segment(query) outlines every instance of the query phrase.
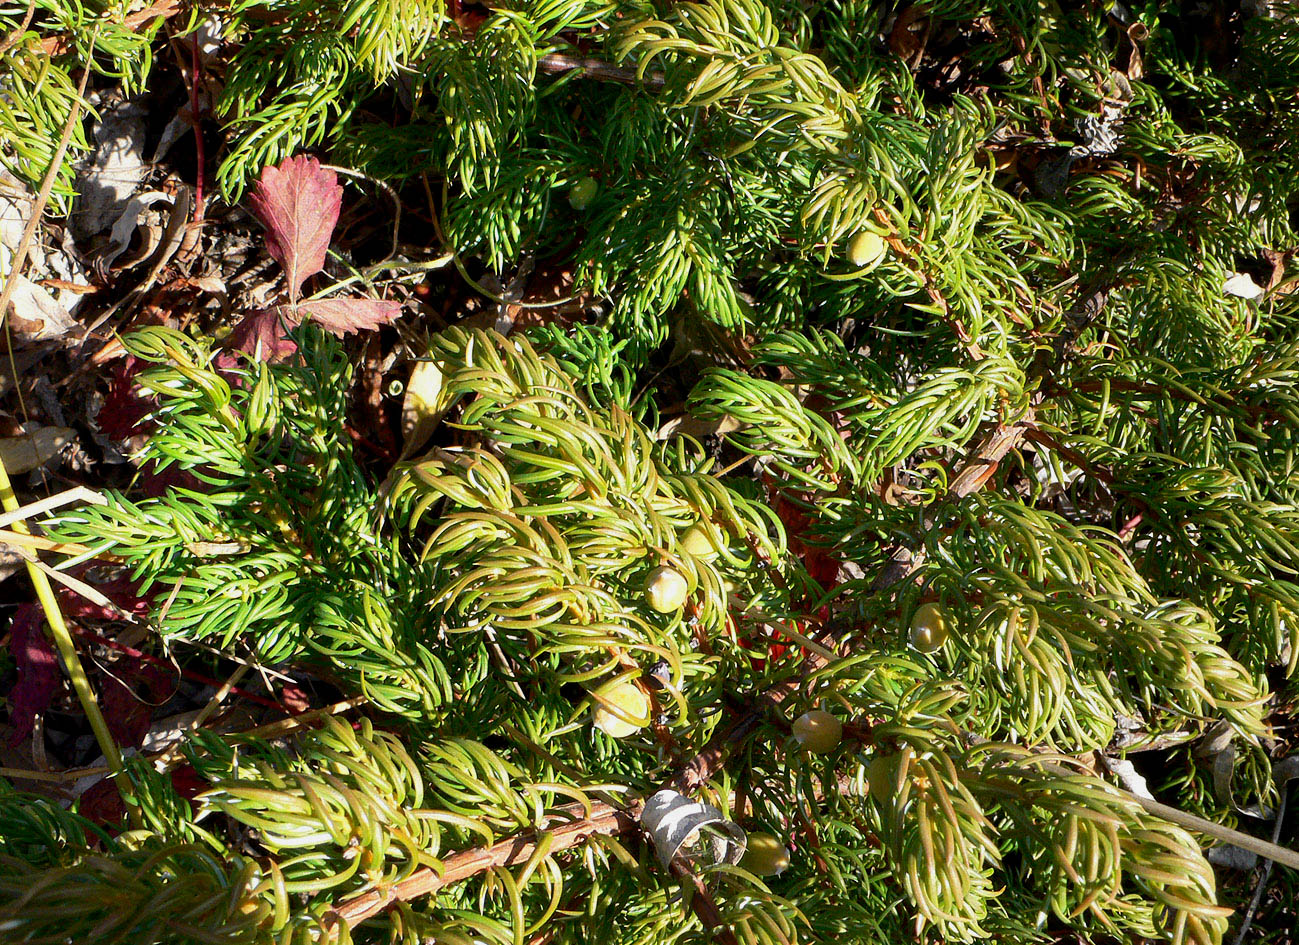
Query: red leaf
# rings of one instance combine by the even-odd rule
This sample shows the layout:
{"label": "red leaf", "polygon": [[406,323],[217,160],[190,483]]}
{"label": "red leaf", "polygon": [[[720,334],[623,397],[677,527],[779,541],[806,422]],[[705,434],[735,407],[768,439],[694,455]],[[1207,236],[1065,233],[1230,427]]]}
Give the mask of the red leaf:
{"label": "red leaf", "polygon": [[10,744],[17,745],[31,734],[37,714],[48,710],[61,686],[62,679],[55,651],[43,628],[43,613],[35,603],[24,603],[17,608],[10,629],[10,651],[17,667],[17,681],[8,695],[12,732]]}
{"label": "red leaf", "polygon": [[314,300],[301,303],[298,310],[301,315],[312,318],[324,328],[337,336],[354,331],[371,330],[394,321],[401,313],[401,302],[369,299],[349,298],[345,299]]}
{"label": "red leaf", "polygon": [[135,377],[145,365],[132,355],[125,360],[113,367],[109,373],[109,388],[96,420],[102,432],[111,439],[119,441],[150,432],[151,425],[144,420],[157,402],[153,399],[144,397]]}
{"label": "red leaf", "polygon": [[277,701],[285,708],[294,714],[298,714],[308,711],[311,707],[311,699],[305,690],[295,684],[289,683],[282,687]]}
{"label": "red leaf", "polygon": [[100,685],[100,698],[105,718],[115,741],[122,747],[139,748],[150,728],[154,708],[163,704],[174,694],[176,681],[171,674],[157,666],[127,658],[114,665],[114,671],[106,674]]}
{"label": "red leaf", "polygon": [[[150,601],[138,595],[139,585],[126,577],[119,577],[105,581],[91,581],[96,589],[123,610],[137,617],[144,617],[149,613]],[[120,613],[115,609],[95,603],[68,589],[60,589],[58,593],[59,603],[65,617],[76,620],[95,620],[108,621],[120,619]],[[84,574],[79,570],[77,576],[84,578]]]}
{"label": "red leaf", "polygon": [[[226,342],[228,348],[241,351],[256,356],[261,360],[272,363],[285,361],[297,350],[297,346],[287,335],[285,326],[281,324],[281,314],[286,311],[280,306],[270,309],[257,311],[245,317],[233,328]],[[219,370],[229,370],[235,366],[236,359],[229,355],[218,355],[217,366]]]}
{"label": "red leaf", "polygon": [[789,549],[796,556],[801,558],[808,573],[823,589],[828,590],[839,584],[840,563],[837,557],[823,547],[812,542],[804,541],[802,536],[808,531],[812,523],[811,517],[789,500],[783,492],[777,492],[773,508],[785,527]]}
{"label": "red leaf", "polygon": [[112,778],[104,777],[92,784],[79,798],[77,808],[79,814],[115,834],[126,821],[126,807],[117,784]]}
{"label": "red leaf", "polygon": [[324,169],[314,157],[300,156],[264,169],[249,200],[253,212],[267,229],[267,250],[285,269],[289,298],[294,301],[299,298],[302,284],[310,276],[323,268],[326,254],[341,208],[342,188],[334,171]]}

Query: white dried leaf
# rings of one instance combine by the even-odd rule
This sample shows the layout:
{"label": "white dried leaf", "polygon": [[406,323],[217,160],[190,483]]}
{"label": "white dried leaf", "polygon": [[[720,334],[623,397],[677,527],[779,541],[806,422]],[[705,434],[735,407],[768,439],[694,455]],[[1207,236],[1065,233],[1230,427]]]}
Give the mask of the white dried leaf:
{"label": "white dried leaf", "polygon": [[678,854],[712,863],[736,863],[743,855],[746,844],[746,835],[742,829],[725,818],[719,810],[710,804],[691,799],[672,789],[662,789],[647,799],[640,817],[640,823],[652,842],[662,864],[667,867]]}
{"label": "white dried leaf", "polygon": [[120,218],[128,202],[146,173],[147,166],[144,160],[146,126],[144,109],[132,103],[126,103],[105,111],[93,134],[95,149],[93,157],[82,170],[77,181],[78,196],[70,218],[71,227],[79,239],[86,239],[104,231]]}
{"label": "white dried leaf", "polygon": [[1265,294],[1265,290],[1256,284],[1248,274],[1234,272],[1224,281],[1223,290],[1225,294],[1256,301]]}
{"label": "white dried leaf", "polygon": [[0,169],[0,273],[12,272],[14,255],[18,247],[33,205],[33,198],[26,186],[6,170]]}
{"label": "white dried leaf", "polygon": [[[11,312],[20,321],[14,322],[14,329],[25,341],[44,341],[63,337],[78,324],[67,311],[46,288],[20,275],[16,279],[11,302]],[[21,322],[40,326],[34,330],[23,328]]]}

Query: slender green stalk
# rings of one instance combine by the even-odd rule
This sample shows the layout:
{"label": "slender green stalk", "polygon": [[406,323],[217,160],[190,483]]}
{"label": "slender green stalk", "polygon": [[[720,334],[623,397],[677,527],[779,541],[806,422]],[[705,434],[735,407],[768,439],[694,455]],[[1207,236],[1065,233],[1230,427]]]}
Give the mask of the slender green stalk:
{"label": "slender green stalk", "polygon": [[[29,558],[25,563],[49,626],[50,631],[72,684],[110,769],[114,776],[121,772],[122,764],[121,755],[110,732],[75,648],[70,632],[63,618],[52,587],[47,577]],[[3,462],[0,460],[0,503],[7,512],[13,512],[20,507]],[[13,524],[13,530],[28,533],[25,522],[17,519]]]}

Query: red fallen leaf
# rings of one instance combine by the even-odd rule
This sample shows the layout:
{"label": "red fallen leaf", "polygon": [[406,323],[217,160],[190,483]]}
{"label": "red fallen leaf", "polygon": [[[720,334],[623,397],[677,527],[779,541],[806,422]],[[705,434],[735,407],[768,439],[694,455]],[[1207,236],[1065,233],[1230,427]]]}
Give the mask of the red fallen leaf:
{"label": "red fallen leaf", "polygon": [[37,714],[47,711],[61,688],[62,678],[55,650],[43,629],[43,613],[36,603],[24,603],[17,608],[10,629],[10,651],[17,668],[17,681],[8,695],[12,732],[10,746],[16,746],[31,735]]}
{"label": "red fallen leaf", "polygon": [[119,441],[147,433],[150,427],[144,420],[153,408],[153,401],[143,396],[135,379],[144,364],[133,355],[111,368],[109,388],[103,404],[96,418],[101,431],[112,440]]}
{"label": "red fallen leaf", "polygon": [[139,748],[150,728],[154,708],[166,701],[173,694],[176,682],[175,675],[149,663],[121,660],[113,664],[113,672],[104,674],[100,696],[106,722],[115,741],[123,748]]}
{"label": "red fallen leaf", "polygon": [[296,714],[308,711],[311,707],[310,697],[304,689],[292,683],[287,683],[281,689],[278,700],[283,707]]}
{"label": "red fallen leaf", "polygon": [[173,787],[181,797],[187,800],[191,800],[201,792],[211,786],[207,781],[201,778],[191,764],[183,764],[171,770],[171,779]]}
{"label": "red fallen leaf", "polygon": [[[95,587],[123,610],[138,617],[147,616],[150,601],[138,595],[139,585],[124,576],[107,581],[94,582]],[[96,603],[68,589],[60,589],[58,593],[60,606],[66,618],[81,620],[87,619],[108,621],[120,619],[120,612]]]}
{"label": "red fallen leaf", "polygon": [[[232,330],[226,341],[227,348],[244,352],[269,363],[276,363],[288,360],[297,350],[297,345],[287,334],[287,328],[292,325],[293,321],[282,321],[283,311],[280,306],[254,312],[242,319]],[[218,370],[227,371],[236,366],[237,360],[230,354],[223,353],[218,356],[216,363]]]}
{"label": "red fallen leaf", "polygon": [[758,631],[758,635],[745,634],[739,637],[737,641],[740,645],[746,648],[754,648],[758,645],[765,643],[767,656],[750,656],[749,661],[752,668],[756,671],[762,671],[769,661],[777,663],[788,657],[792,657],[798,653],[807,654],[800,646],[796,652],[789,644],[773,641],[770,634]]}
{"label": "red fallen leaf", "polygon": [[[112,440],[121,441],[150,434],[155,426],[148,416],[156,404],[156,398],[143,394],[135,378],[145,365],[132,355],[111,369],[109,389],[96,420],[102,432]],[[210,488],[187,471],[173,465],[159,474],[154,463],[150,462],[141,466],[141,487],[146,496],[155,497],[162,495],[171,487],[180,487],[203,491]]]}
{"label": "red fallen leaf", "polygon": [[301,303],[298,308],[300,315],[308,316],[335,335],[340,337],[349,332],[375,329],[396,319],[401,314],[401,302],[358,298],[312,300]]}
{"label": "red fallen leaf", "polygon": [[811,525],[811,518],[786,497],[783,492],[777,491],[774,508],[786,531],[789,550],[801,559],[810,576],[825,590],[831,590],[838,582],[840,566],[837,558],[825,549],[803,541],[801,537]]}
{"label": "red fallen leaf", "polygon": [[334,171],[323,168],[313,156],[298,156],[264,169],[249,199],[252,211],[267,229],[267,249],[285,270],[289,297],[294,302],[300,297],[302,284],[309,277],[323,268],[327,250],[339,216],[343,191]]}
{"label": "red fallen leaf", "polygon": [[117,785],[112,778],[105,777],[91,785],[78,799],[77,812],[99,826],[106,828],[112,835],[125,823],[127,813]]}

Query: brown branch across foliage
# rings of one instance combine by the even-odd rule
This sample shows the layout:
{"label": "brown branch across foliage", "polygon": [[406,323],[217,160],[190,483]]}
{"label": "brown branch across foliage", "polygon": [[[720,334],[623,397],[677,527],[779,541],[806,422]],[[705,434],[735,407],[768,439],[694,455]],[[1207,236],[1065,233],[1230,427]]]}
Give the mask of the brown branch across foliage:
{"label": "brown branch across foliage", "polygon": [[641,78],[636,70],[616,66],[602,60],[588,57],[577,57],[557,53],[544,56],[538,62],[538,69],[542,72],[561,75],[574,72],[593,79],[632,86],[638,86],[651,90],[661,89],[665,81],[662,73],[652,72]]}
{"label": "brown branch across foliage", "polygon": [[[540,841],[537,831],[526,831],[490,846],[464,850],[444,859],[441,870],[425,867],[393,885],[372,889],[343,902],[326,915],[326,922],[346,922],[350,928],[382,911],[396,902],[417,899],[497,867],[510,867],[528,862]],[[618,836],[638,831],[643,801],[635,800],[622,807],[598,800],[588,807],[576,802],[556,808],[548,817],[548,825],[540,828],[549,834],[551,855],[576,847],[594,835]],[[711,779],[733,747],[760,722],[763,710],[755,708],[732,726],[720,732],[664,786],[687,794]],[[691,908],[722,945],[734,945],[734,934],[722,924],[717,907],[700,879],[679,856],[670,867],[673,874],[692,887]],[[768,704],[777,703],[794,691],[792,686],[768,696]]]}
{"label": "brown branch across foliage", "polygon": [[[440,871],[425,867],[393,885],[370,890],[340,904],[326,916],[326,921],[345,922],[350,928],[399,901],[408,901],[432,894],[444,887],[465,880],[494,868],[516,866],[527,862],[536,850],[538,839],[536,832],[526,832],[489,846],[465,850],[446,858]],[[604,802],[593,802],[589,810],[579,802],[563,806],[551,813],[551,820],[556,826],[544,828],[551,838],[551,854],[577,846],[593,835],[620,835],[637,829],[641,804],[637,801],[622,809]]]}

